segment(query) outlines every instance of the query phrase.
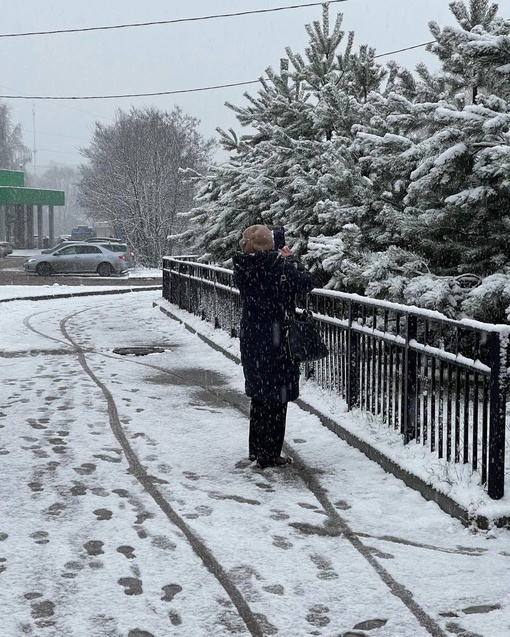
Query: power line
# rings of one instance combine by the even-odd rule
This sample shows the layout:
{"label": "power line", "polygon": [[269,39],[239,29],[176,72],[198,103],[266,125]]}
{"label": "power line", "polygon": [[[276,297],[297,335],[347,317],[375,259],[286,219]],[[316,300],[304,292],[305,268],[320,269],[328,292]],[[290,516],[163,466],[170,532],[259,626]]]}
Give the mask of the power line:
{"label": "power line", "polygon": [[[311,3],[266,9],[254,10],[232,13],[219,14],[187,18],[126,24],[68,29],[0,34],[0,38],[5,38],[59,34],[109,30],[173,24],[216,19],[268,13],[305,8],[313,7],[325,4],[324,2],[315,2]],[[349,1],[347,0],[327,0],[326,4],[334,4]]]}
{"label": "power line", "polygon": [[[111,95],[85,96],[27,96],[5,95],[0,95],[0,99],[16,99],[39,100],[81,100],[104,99],[114,99],[171,95],[208,91],[247,85],[258,83],[260,79],[248,81],[188,89],[154,92],[125,94]],[[432,41],[376,55],[375,58],[383,57],[423,47],[433,43]]]}
{"label": "power line", "polygon": [[39,148],[38,147],[37,152],[49,152],[61,154],[69,154],[77,156],[79,155],[79,152],[75,152],[58,150],[52,149]]}
{"label": "power line", "polygon": [[192,93],[196,92],[214,90],[258,83],[260,80],[253,80],[242,82],[188,89],[143,93],[111,95],[91,96],[30,96],[0,95],[0,99],[15,99],[38,100],[81,100],[104,99],[113,99],[155,96],[170,95],[186,93]]}
{"label": "power line", "polygon": [[[59,137],[73,139],[83,141],[88,141],[87,139],[79,137],[62,134],[50,133],[38,130],[36,130],[37,135],[45,135]],[[28,130],[25,132],[30,133],[34,133],[34,131],[32,130]]]}
{"label": "power line", "polygon": [[386,53],[375,55],[374,58],[378,58],[410,50],[423,47],[436,42],[437,41],[430,41],[428,42],[408,47],[403,48],[398,50],[391,51]]}
{"label": "power line", "polygon": [[[89,115],[92,115],[97,118],[102,119],[109,121],[114,121],[110,118],[88,111],[65,104],[50,104],[50,106],[58,107],[76,111]],[[14,99],[20,99],[25,98],[21,91],[18,91],[14,88],[0,85],[0,88],[17,91],[19,95],[11,97]]]}

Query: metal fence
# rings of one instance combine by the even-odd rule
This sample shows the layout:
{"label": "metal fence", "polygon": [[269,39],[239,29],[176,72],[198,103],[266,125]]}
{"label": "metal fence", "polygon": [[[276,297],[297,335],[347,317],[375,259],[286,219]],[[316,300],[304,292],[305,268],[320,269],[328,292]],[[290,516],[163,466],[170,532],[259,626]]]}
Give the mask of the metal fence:
{"label": "metal fence", "polygon": [[[469,321],[449,320],[438,313],[334,291],[314,290],[305,301],[318,321],[329,350],[328,357],[304,367],[306,376],[312,375],[323,388],[339,393],[350,408],[356,407],[373,414],[389,427],[400,432],[406,444],[413,441],[426,447],[440,458],[454,463],[466,463],[479,472],[490,497],[498,500],[504,496],[506,407],[509,327]],[[164,257],[163,262],[163,298],[228,332],[232,336],[238,336],[240,316],[240,300],[230,270],[194,262],[182,257]]]}

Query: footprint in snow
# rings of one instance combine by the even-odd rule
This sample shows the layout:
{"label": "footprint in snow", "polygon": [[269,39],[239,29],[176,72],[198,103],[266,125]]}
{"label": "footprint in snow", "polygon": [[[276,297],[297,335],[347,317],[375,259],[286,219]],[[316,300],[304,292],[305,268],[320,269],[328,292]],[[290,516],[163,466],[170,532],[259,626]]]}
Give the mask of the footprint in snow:
{"label": "footprint in snow", "polygon": [[110,510],[101,508],[103,509],[97,509],[92,512],[97,516],[97,520],[109,520],[111,519],[113,514]]}
{"label": "footprint in snow", "polygon": [[164,594],[161,598],[162,601],[171,602],[178,593],[182,591],[182,587],[177,584],[169,584],[171,585],[166,585],[161,588]]}
{"label": "footprint in snow", "polygon": [[134,553],[135,549],[133,547],[126,545],[121,545],[123,546],[119,546],[116,550],[120,553],[124,555],[128,559],[134,559],[135,557]]}
{"label": "footprint in snow", "polygon": [[48,535],[50,535],[46,532],[41,530],[42,531],[37,531],[30,534],[30,537],[35,540],[36,545],[37,544],[45,544],[49,542]]}
{"label": "footprint in snow", "polygon": [[102,541],[94,540],[90,540],[83,545],[89,556],[96,556],[104,553],[102,548],[104,544]]}
{"label": "footprint in snow", "polygon": [[143,593],[142,582],[140,579],[136,578],[128,577],[118,579],[118,583],[125,588],[124,593],[127,595],[140,595]]}

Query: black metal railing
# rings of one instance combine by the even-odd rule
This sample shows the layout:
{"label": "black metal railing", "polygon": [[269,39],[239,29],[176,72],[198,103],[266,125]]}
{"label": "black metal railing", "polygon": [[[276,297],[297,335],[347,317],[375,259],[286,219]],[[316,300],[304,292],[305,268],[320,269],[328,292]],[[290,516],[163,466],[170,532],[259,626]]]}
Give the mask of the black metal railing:
{"label": "black metal railing", "polygon": [[[344,398],[349,408],[357,407],[374,415],[391,428],[400,432],[406,445],[412,441],[421,444],[446,461],[469,464],[479,475],[491,498],[500,499],[504,494],[506,442],[505,437],[509,327],[469,321],[452,321],[438,313],[334,291],[314,290],[307,298],[307,307],[313,311],[329,348],[329,356],[303,368],[308,378],[312,374],[320,386],[338,393]],[[239,335],[240,301],[230,270],[200,263],[181,257],[164,257],[163,262],[163,297],[180,308],[199,316],[233,336]]]}

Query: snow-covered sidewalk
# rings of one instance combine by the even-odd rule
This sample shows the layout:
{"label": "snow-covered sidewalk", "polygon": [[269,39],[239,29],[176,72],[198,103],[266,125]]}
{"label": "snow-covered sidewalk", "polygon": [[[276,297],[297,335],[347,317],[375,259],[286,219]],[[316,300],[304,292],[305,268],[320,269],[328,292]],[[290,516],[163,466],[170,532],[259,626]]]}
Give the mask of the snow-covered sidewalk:
{"label": "snow-covered sidewalk", "polygon": [[[283,469],[257,470],[246,460],[247,420],[241,368],[154,307],[161,293],[150,291],[121,295],[3,303],[1,307],[0,469],[0,571],[3,633],[9,637],[26,635],[88,637],[144,637],[234,635],[414,637],[455,634],[503,637],[510,635],[509,531],[472,532],[321,426],[318,418],[290,405],[287,440],[294,464]],[[146,356],[121,356],[114,349],[150,345],[163,351]]]}

